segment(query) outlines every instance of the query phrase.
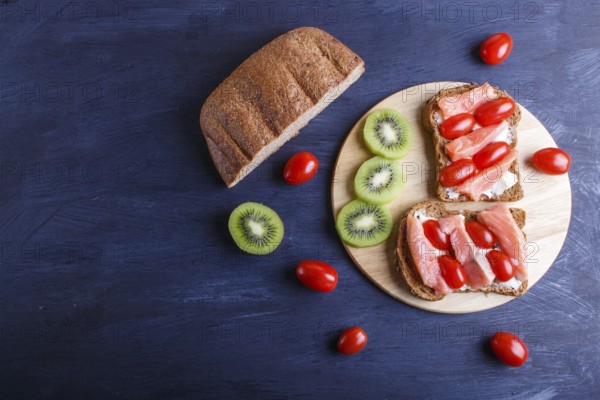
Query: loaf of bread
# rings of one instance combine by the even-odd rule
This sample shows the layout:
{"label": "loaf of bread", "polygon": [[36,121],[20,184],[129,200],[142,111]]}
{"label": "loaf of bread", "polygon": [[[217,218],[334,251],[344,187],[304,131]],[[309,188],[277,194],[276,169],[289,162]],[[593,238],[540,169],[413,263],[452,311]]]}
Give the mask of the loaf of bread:
{"label": "loaf of bread", "polygon": [[[478,83],[470,83],[465,85],[441,90],[426,103],[422,110],[422,123],[427,132],[432,134],[435,153],[436,179],[436,193],[439,199],[446,202],[459,202],[472,201],[467,196],[461,194],[454,198],[450,197],[443,186],[439,184],[439,175],[441,170],[451,162],[446,153],[445,147],[450,141],[441,136],[438,128],[441,118],[441,112],[437,102],[442,98],[464,93],[480,86]],[[515,160],[508,170],[517,176],[517,183],[505,190],[501,195],[490,197],[483,193],[477,201],[516,201],[524,197],[524,193],[521,185],[518,161]],[[509,143],[511,148],[515,148],[517,144],[517,132],[516,128],[521,118],[521,111],[517,104],[515,113],[510,117],[506,121],[513,132],[511,144]],[[497,97],[511,97],[508,93],[494,86],[494,91]]]}
{"label": "loaf of bread", "polygon": [[[451,215],[462,214],[465,218],[465,222],[477,219],[478,212],[467,210],[461,212],[447,210],[443,202],[435,201],[423,201],[416,204],[406,212],[400,222],[398,230],[397,241],[395,252],[395,262],[398,269],[407,285],[409,290],[415,295],[426,300],[434,301],[440,300],[445,296],[442,294],[438,294],[431,288],[424,284],[416,267],[413,262],[410,252],[409,244],[407,238],[407,220],[408,216],[419,212],[437,220]],[[506,286],[496,282],[478,289],[458,290],[454,292],[477,292],[494,293],[512,296],[520,296],[524,294],[528,287],[528,282],[524,281],[517,287]],[[522,230],[525,224],[526,215],[525,211],[519,208],[510,208],[510,212],[518,227]]]}
{"label": "loaf of bread", "polygon": [[200,125],[216,168],[228,187],[232,187],[289,140],[314,117],[358,79],[364,71],[364,62],[360,57],[335,38],[322,30],[311,27],[303,27],[291,31],[278,37],[257,51],[246,60],[212,92],[203,105],[200,114]]}

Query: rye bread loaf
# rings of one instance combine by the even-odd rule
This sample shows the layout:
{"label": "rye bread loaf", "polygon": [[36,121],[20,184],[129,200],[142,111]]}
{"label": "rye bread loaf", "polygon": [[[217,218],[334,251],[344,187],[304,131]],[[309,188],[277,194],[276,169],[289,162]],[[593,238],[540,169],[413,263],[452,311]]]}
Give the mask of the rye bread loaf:
{"label": "rye bread loaf", "polygon": [[288,32],[276,38],[249,57],[236,69],[209,95],[200,112],[200,125],[207,142],[209,151],[218,171],[228,187],[232,187],[290,139],[315,116],[359,78],[364,71],[364,62],[360,57],[335,38],[322,30],[311,27],[303,27]]}
{"label": "rye bread loaf", "polygon": [[[451,162],[445,151],[445,145],[451,141],[444,138],[439,132],[436,120],[436,113],[442,114],[437,102],[442,98],[464,93],[480,86],[478,83],[471,83],[460,86],[444,89],[439,92],[428,101],[423,108],[421,117],[423,126],[433,137],[433,141],[435,153],[436,183],[436,193],[439,199],[446,202],[462,202],[471,201],[468,197],[462,194],[455,198],[449,197],[444,187],[439,184],[439,179],[440,171]],[[516,201],[523,198],[524,194],[521,182],[519,170],[519,164],[516,159],[508,170],[517,176],[517,183],[503,192],[500,196],[489,197],[485,194],[481,195],[478,201],[502,201],[509,202]],[[510,144],[510,148],[515,148],[518,141],[516,128],[520,121],[521,117],[521,112],[520,107],[516,105],[515,113],[511,117],[507,119],[507,123],[514,128],[513,140]],[[493,86],[495,92],[498,97],[507,97],[512,98],[508,93]]]}
{"label": "rye bread loaf", "polygon": [[[398,269],[402,275],[408,287],[413,294],[423,299],[433,301],[442,299],[444,295],[436,294],[434,290],[423,283],[414,263],[411,256],[408,241],[406,240],[407,230],[407,217],[417,211],[420,211],[433,218],[438,219],[452,215],[461,214],[465,216],[465,222],[472,220],[476,220],[478,212],[474,211],[465,210],[461,212],[448,210],[442,202],[429,200],[418,203],[409,209],[403,217],[399,224],[395,254],[395,262]],[[494,293],[513,296],[521,296],[526,292],[528,285],[528,281],[524,281],[517,289],[493,283],[480,289],[458,290],[453,291],[456,293],[475,292]],[[526,214],[524,210],[517,208],[510,208],[511,213],[518,227],[522,230],[525,224]]]}

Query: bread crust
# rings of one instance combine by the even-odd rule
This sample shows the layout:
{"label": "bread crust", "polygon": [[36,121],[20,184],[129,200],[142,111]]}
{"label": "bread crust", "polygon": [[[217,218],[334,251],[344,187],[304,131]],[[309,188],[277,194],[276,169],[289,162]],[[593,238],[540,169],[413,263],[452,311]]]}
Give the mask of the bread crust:
{"label": "bread crust", "polygon": [[254,53],[237,68],[210,94],[200,110],[200,125],[207,142],[209,151],[218,171],[229,188],[234,185],[288,140],[297,135],[299,130],[364,73],[364,62],[360,57],[335,38],[324,31],[313,27],[302,27],[291,31],[276,38]]}
{"label": "bread crust", "polygon": [[[479,212],[467,210],[461,212],[446,209],[445,203],[438,201],[428,200],[416,204],[407,211],[402,218],[399,224],[395,254],[395,263],[397,268],[403,277],[411,293],[425,300],[434,301],[440,300],[445,297],[444,295],[436,294],[434,290],[423,283],[411,257],[408,243],[406,239],[407,217],[416,211],[422,211],[431,216],[437,219],[453,215],[461,214],[465,216],[465,221],[475,220]],[[515,289],[504,286],[491,285],[485,286],[479,289],[473,289],[462,291],[454,291],[454,293],[476,292],[493,293],[514,296],[521,296],[527,291],[528,285],[528,281],[523,281],[521,286]],[[519,208],[510,208],[511,213],[518,227],[522,230],[525,224],[526,214],[524,210]]]}
{"label": "bread crust", "polygon": [[[442,98],[464,93],[480,86],[479,84],[472,82],[471,83],[456,87],[444,89],[440,91],[429,100],[422,109],[421,118],[424,129],[432,135],[434,145],[436,169],[436,186],[435,191],[438,198],[445,202],[463,202],[472,201],[468,197],[462,194],[455,198],[450,198],[447,194],[444,187],[439,184],[439,178],[440,172],[450,161],[445,151],[445,145],[450,141],[441,136],[435,122],[435,112],[441,112],[437,102]],[[484,201],[493,202],[500,201],[511,202],[519,200],[523,198],[524,194],[521,182],[519,168],[519,164],[516,159],[508,170],[517,176],[517,183],[503,192],[500,196],[496,196],[491,198],[483,193],[477,201]],[[511,148],[515,148],[518,141],[518,137],[516,128],[520,121],[521,117],[521,111],[519,106],[515,103],[516,107],[515,112],[507,121],[509,125],[515,128],[513,142],[510,144]],[[498,97],[506,97],[513,99],[508,93],[502,90],[497,87],[493,86],[495,92]]]}

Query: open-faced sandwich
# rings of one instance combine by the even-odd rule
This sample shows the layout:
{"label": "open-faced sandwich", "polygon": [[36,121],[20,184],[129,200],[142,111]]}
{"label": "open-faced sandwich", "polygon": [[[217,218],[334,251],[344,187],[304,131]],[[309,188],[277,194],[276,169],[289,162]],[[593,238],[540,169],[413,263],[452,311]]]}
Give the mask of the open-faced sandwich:
{"label": "open-faced sandwich", "polygon": [[436,183],[436,192],[439,199],[448,202],[481,201],[515,201],[521,199],[524,194],[521,186],[516,146],[517,142],[517,126],[521,117],[521,111],[509,94],[486,83],[482,85],[472,83],[461,86],[443,89],[428,101],[422,111],[422,122],[426,130],[432,134],[435,149]]}
{"label": "open-faced sandwich", "polygon": [[528,275],[526,261],[526,246],[525,235],[522,230],[525,224],[525,211],[517,208],[509,208],[503,204],[493,205],[479,212],[465,210],[461,212],[447,210],[443,202],[436,201],[423,201],[415,205],[405,213],[399,225],[397,246],[395,252],[397,266],[412,293],[426,300],[440,300],[449,293],[458,292],[484,292],[515,296],[520,296],[526,292],[528,285]]}

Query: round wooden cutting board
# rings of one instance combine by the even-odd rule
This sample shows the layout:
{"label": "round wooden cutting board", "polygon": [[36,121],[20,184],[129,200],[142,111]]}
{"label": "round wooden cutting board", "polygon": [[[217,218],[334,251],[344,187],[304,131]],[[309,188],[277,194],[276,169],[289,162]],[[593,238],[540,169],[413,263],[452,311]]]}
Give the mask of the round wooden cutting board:
{"label": "round wooden cutting board", "polygon": [[[405,181],[403,192],[396,200],[385,206],[390,209],[394,220],[394,231],[387,241],[374,247],[359,249],[345,245],[347,251],[359,269],[379,287],[394,298],[421,309],[444,313],[467,313],[489,309],[511,301],[514,297],[494,294],[472,293],[451,294],[439,301],[425,301],[410,293],[394,263],[394,251],[396,242],[398,222],[406,211],[417,202],[429,199],[436,199],[434,192],[435,171],[433,166],[434,154],[431,136],[424,131],[420,122],[420,115],[423,104],[441,89],[463,84],[459,82],[435,82],[420,85],[400,91],[378,103],[355,124],[342,146],[337,159],[332,187],[332,206],[335,217],[342,206],[354,199],[353,182],[356,171],[364,161],[374,156],[365,146],[362,137],[363,126],[367,115],[374,110],[384,108],[395,109],[409,119],[414,129],[414,143],[408,155],[397,162],[401,165]],[[557,146],[550,134],[538,120],[521,105],[522,118],[518,127],[518,145],[521,179],[525,195],[522,200],[508,204],[525,210],[527,215],[525,228],[528,244],[529,289],[533,286],[550,267],[558,255],[566,237],[571,215],[571,190],[568,175],[551,176],[540,173],[527,161],[537,149]],[[469,202],[465,203],[447,203],[447,208],[458,210],[465,209],[480,210],[495,203]]]}

